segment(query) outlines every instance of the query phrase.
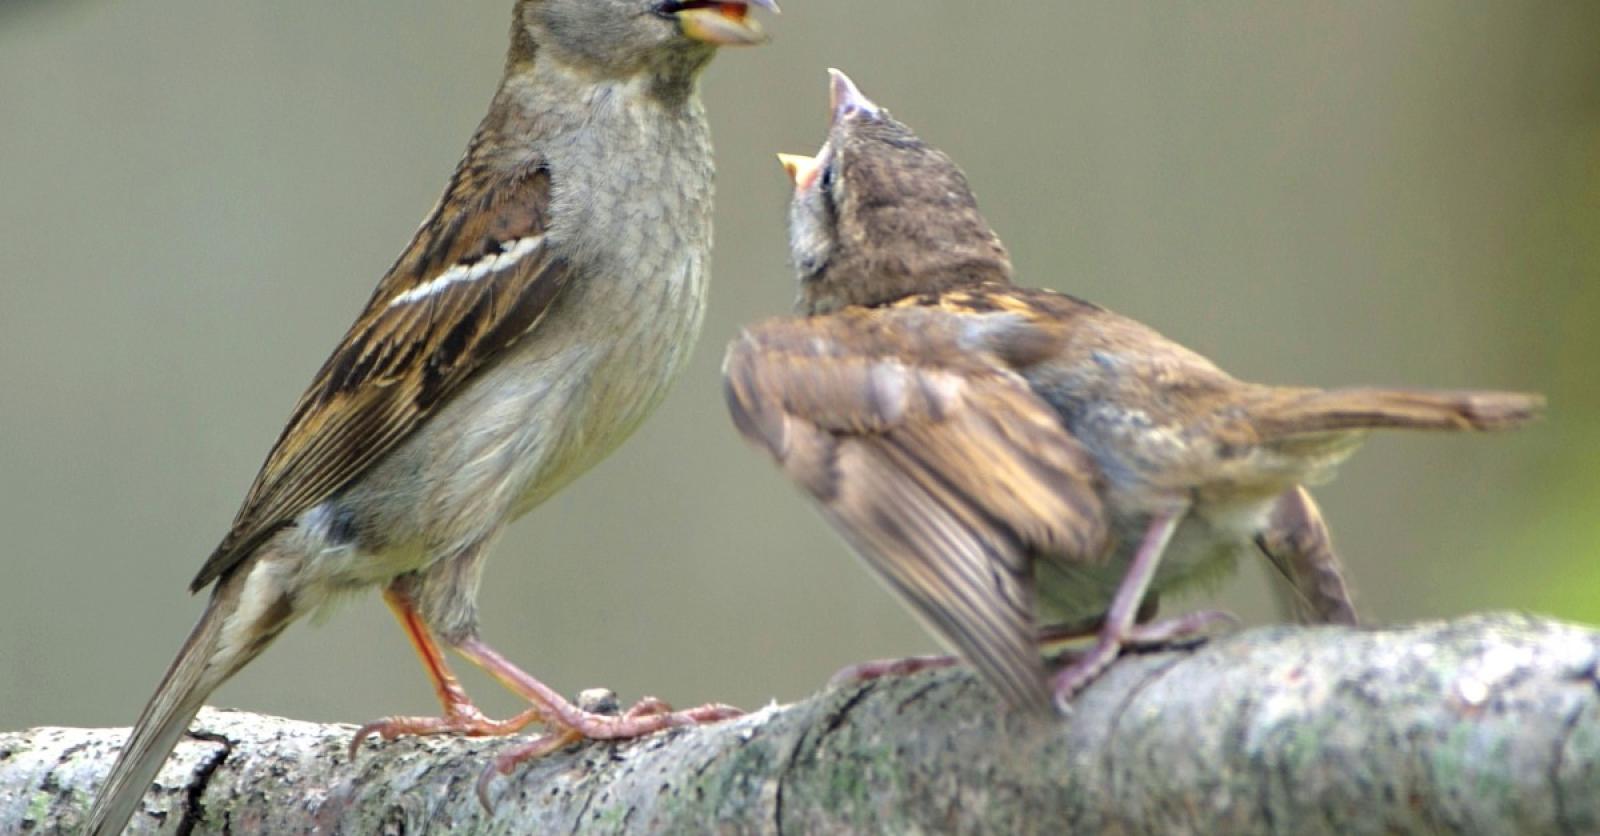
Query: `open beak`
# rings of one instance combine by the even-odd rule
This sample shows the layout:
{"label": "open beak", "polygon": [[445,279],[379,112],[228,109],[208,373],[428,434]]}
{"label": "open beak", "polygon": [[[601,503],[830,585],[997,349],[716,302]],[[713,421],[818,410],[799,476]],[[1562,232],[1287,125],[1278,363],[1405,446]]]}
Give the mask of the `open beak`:
{"label": "open beak", "polygon": [[[850,78],[839,70],[830,68],[830,134],[847,117],[857,114],[877,117],[883,114],[882,109],[864,95]],[[781,153],[777,157],[790,178],[796,192],[803,191],[810,187],[820,173],[829,154],[829,145],[832,141],[832,137],[816,157]]]}
{"label": "open beak", "polygon": [[846,117],[855,113],[864,113],[870,116],[878,116],[882,110],[864,95],[850,78],[838,69],[830,68],[830,94],[831,126],[836,125]]}
{"label": "open beak", "polygon": [[756,21],[749,17],[749,7],[755,5],[779,14],[779,9],[775,0],[671,0],[662,4],[662,12],[675,17],[683,34],[692,39],[720,46],[754,45],[764,43],[769,38]]}
{"label": "open beak", "polygon": [[795,190],[799,192],[808,188],[820,172],[821,167],[819,158],[801,155],[778,153],[777,157],[790,178]]}

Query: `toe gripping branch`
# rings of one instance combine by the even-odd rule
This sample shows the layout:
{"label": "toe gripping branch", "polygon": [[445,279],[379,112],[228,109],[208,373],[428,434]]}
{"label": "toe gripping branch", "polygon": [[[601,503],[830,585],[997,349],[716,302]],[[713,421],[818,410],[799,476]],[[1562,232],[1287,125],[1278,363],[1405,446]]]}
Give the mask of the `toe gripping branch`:
{"label": "toe gripping branch", "polygon": [[439,645],[407,594],[390,586],[383,596],[405,631],[433,683],[444,713],[439,717],[389,717],[360,727],[349,748],[352,760],[366,738],[376,735],[387,741],[410,735],[452,734],[477,737],[512,735],[537,722],[546,732],[528,743],[496,756],[477,783],[479,798],[488,807],[488,786],[497,774],[508,774],[522,762],[549,754],[581,740],[621,740],[648,735],[669,728],[720,721],[742,715],[741,709],[721,704],[708,704],[677,712],[664,702],[648,696],[620,716],[586,711],[509,661],[478,638],[470,637],[453,648],[517,695],[531,702],[531,707],[506,720],[494,721],[477,709],[450,668]]}

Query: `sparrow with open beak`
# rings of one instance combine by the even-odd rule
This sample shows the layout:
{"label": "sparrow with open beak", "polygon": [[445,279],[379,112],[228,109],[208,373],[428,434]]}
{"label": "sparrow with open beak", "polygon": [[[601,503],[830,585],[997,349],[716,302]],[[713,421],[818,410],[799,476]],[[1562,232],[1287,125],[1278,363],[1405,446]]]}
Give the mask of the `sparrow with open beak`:
{"label": "sparrow with open beak", "polygon": [[[475,601],[485,558],[498,532],[615,449],[657,405],[692,348],[702,320],[711,240],[712,164],[709,131],[696,82],[719,45],[756,44],[765,36],[748,14],[751,4],[776,11],[774,0],[518,0],[503,81],[442,196],[300,400],[225,537],[190,586],[211,591],[209,604],[136,725],[93,804],[88,833],[119,833],[172,747],[208,694],[265,648],[289,623],[355,589],[379,585],[422,659],[445,712],[440,718],[391,718],[362,728],[355,743],[372,734],[505,734],[538,722],[546,736],[496,762],[499,768],[581,738],[625,738],[738,713],[718,704],[676,713],[649,699],[621,718],[586,713],[502,657],[479,638]],[[506,722],[490,721],[473,706],[446,662],[442,642],[532,703],[528,711]]]}
{"label": "sparrow with open beak", "polygon": [[[1102,671],[1127,644],[1193,635],[1225,615],[1203,612],[1165,622],[1142,623],[1157,595],[1229,569],[1241,554],[1261,550],[1287,570],[1318,620],[1349,621],[1354,617],[1322,522],[1302,485],[1327,478],[1371,429],[1492,430],[1515,427],[1535,416],[1544,402],[1536,395],[1367,388],[1326,391],[1245,383],[1138,323],[1071,296],[1016,286],[1008,253],[982,215],[958,167],[834,72],[830,136],[816,157],[783,156],[795,187],[790,214],[791,255],[799,276],[799,315],[746,328],[731,344],[724,365],[727,401],[737,428],[811,495],[827,520],[941,638],[960,652],[1013,704],[1043,708],[1053,693],[1060,706]],[[1089,627],[1095,643],[1050,679],[1039,651],[1040,623],[1052,637]]]}

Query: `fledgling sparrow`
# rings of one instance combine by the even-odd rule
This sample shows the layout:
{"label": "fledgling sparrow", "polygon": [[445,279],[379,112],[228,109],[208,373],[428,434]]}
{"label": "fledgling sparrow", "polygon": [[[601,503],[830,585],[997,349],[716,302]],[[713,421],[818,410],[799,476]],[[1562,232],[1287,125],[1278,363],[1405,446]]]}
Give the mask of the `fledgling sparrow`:
{"label": "fledgling sparrow", "polygon": [[[763,42],[748,6],[777,10],[773,0],[517,0],[503,81],[442,196],[298,403],[223,541],[190,584],[193,592],[212,586],[210,602],[140,718],[94,802],[88,833],[119,833],[174,744],[209,693],[266,647],[289,623],[352,590],[379,585],[424,662],[445,711],[441,718],[390,718],[361,729],[351,750],[370,734],[503,734],[539,722],[547,733],[521,754],[529,757],[581,738],[625,738],[738,713],[718,704],[676,713],[649,699],[621,718],[584,712],[501,656],[479,639],[475,601],[485,557],[503,525],[542,502],[617,447],[657,405],[692,348],[702,321],[710,256],[713,170],[709,129],[696,85],[717,46]],[[533,704],[512,721],[492,722],[475,708],[446,664],[441,641]]]}
{"label": "fledgling sparrow", "polygon": [[[1013,704],[1043,708],[1053,692],[1060,705],[1102,671],[1126,644],[1191,635],[1223,614],[1206,612],[1161,623],[1141,623],[1140,611],[1155,595],[1228,570],[1241,554],[1261,549],[1289,567],[1323,621],[1352,619],[1317,510],[1302,486],[1328,478],[1371,429],[1489,430],[1516,427],[1541,411],[1543,398],[1525,394],[1364,388],[1326,391],[1245,383],[1143,325],[1072,296],[1016,286],[1007,251],[981,215],[962,171],[834,72],[830,135],[816,158],[784,156],[795,187],[790,216],[791,254],[799,275],[798,317],[770,320],[746,329],[730,345],[724,367],[729,408],[742,435],[768,452],[815,499],[826,519],[944,641],[955,647]],[[1037,645],[1038,624],[1095,625],[1096,642],[1050,680]]]}

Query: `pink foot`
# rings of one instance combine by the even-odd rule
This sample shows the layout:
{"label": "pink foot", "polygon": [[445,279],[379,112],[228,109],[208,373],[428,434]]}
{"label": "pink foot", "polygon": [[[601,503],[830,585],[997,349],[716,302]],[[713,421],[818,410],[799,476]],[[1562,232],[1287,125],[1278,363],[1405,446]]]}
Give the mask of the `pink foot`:
{"label": "pink foot", "polygon": [[904,676],[924,671],[948,668],[959,664],[961,660],[957,657],[945,655],[929,655],[875,660],[854,664],[841,669],[830,678],[829,685],[834,686],[872,680],[888,676]]}

